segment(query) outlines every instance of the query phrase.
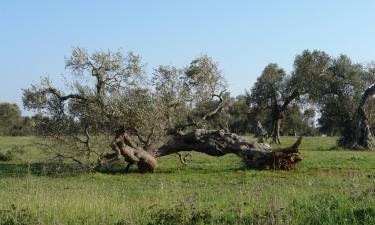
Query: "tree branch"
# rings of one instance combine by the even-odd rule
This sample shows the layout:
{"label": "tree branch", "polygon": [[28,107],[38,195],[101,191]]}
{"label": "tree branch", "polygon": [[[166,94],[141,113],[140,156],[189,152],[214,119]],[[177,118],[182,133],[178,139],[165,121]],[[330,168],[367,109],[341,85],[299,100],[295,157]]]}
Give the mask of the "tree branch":
{"label": "tree branch", "polygon": [[218,103],[214,110],[211,111],[205,114],[197,121],[195,121],[191,118],[188,119],[191,121],[191,122],[184,124],[177,125],[173,128],[169,128],[168,133],[171,134],[177,134],[179,130],[185,129],[186,128],[195,126],[195,127],[202,123],[202,122],[207,120],[218,113],[223,109],[223,100],[222,96],[226,91],[225,89],[218,94],[212,94],[211,99],[211,100],[216,97],[219,99]]}
{"label": "tree branch", "polygon": [[62,102],[70,99],[74,99],[87,100],[86,98],[78,94],[71,94],[63,96],[61,95],[57,89],[50,87],[42,91],[43,94],[51,94],[58,98],[60,102]]}
{"label": "tree branch", "polygon": [[300,91],[299,93],[298,89],[294,89],[294,90],[291,95],[286,98],[282,106],[281,105],[281,110],[282,112],[286,110],[291,101],[292,101],[300,95]]}

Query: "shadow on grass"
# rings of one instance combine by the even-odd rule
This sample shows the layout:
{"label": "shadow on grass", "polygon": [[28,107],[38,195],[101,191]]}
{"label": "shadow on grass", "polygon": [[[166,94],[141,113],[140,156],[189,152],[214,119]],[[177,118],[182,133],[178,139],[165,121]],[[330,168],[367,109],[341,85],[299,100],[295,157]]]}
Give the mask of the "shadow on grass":
{"label": "shadow on grass", "polygon": [[34,163],[14,163],[8,162],[10,163],[0,163],[0,178],[13,177],[23,177],[28,175],[41,176],[76,176],[85,172],[73,165],[64,164],[50,163],[40,163],[42,162]]}
{"label": "shadow on grass", "polygon": [[191,165],[191,166],[175,168],[171,168],[165,167],[167,168],[160,167],[156,172],[156,174],[197,174],[195,175],[204,174],[218,174],[229,173],[245,171],[252,170],[256,170],[247,167],[244,165],[239,165],[233,164],[235,165],[226,165],[222,167],[217,167],[213,168],[208,165],[202,166]]}
{"label": "shadow on grass", "polygon": [[[70,177],[77,176],[81,174],[87,174],[91,172],[86,171],[79,167],[72,164],[45,163],[41,162],[35,163],[14,163],[8,162],[6,163],[0,163],[0,178],[13,177],[24,177],[28,175],[38,176],[59,177]],[[117,175],[121,175],[133,173],[138,173],[136,169],[133,169],[126,173],[124,167],[117,166],[113,167],[104,168],[97,172],[92,173],[99,173]]]}
{"label": "shadow on grass", "polygon": [[[90,172],[84,170],[78,166],[74,164],[65,164],[50,162],[51,163],[39,162],[32,163],[16,162],[0,162],[0,178],[15,177],[24,177],[28,175],[38,176],[59,177],[71,177]],[[175,168],[161,167],[156,170],[155,174],[179,174],[183,173],[192,174],[190,173],[198,174],[227,173],[245,171],[250,169],[244,165],[236,165],[211,168],[191,165],[186,167],[179,167]],[[136,166],[132,166],[129,171],[125,172],[126,164],[122,164],[109,167],[104,167],[99,171],[95,173],[117,175],[136,174],[140,174],[138,171]]]}
{"label": "shadow on grass", "polygon": [[[205,168],[198,167],[200,168],[194,167],[193,166],[189,168],[184,167],[178,168],[165,168],[161,167],[156,170],[154,174],[180,174],[184,173],[189,174],[206,174],[227,173],[251,170],[245,166],[223,167],[219,169],[217,168],[213,169]],[[133,166],[130,170],[126,172],[124,167],[112,167],[104,168],[97,173],[99,173],[115,175],[138,174],[143,174],[139,172],[138,173],[137,167]],[[148,174],[150,173],[146,173],[144,174]]]}

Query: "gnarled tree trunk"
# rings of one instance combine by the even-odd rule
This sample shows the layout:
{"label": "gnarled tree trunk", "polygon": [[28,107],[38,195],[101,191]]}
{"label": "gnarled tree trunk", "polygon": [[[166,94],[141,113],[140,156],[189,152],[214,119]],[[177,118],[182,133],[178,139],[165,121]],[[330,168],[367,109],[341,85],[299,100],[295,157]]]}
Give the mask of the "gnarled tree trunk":
{"label": "gnarled tree trunk", "polygon": [[280,139],[280,133],[281,121],[283,117],[283,112],[276,110],[277,111],[273,113],[272,124],[272,130],[273,128],[272,135],[272,143],[279,144],[281,144]]}
{"label": "gnarled tree trunk", "polygon": [[258,142],[263,143],[265,143],[267,141],[268,135],[267,131],[265,130],[260,122],[261,121],[256,121],[255,133],[255,137],[259,138],[258,139]]}
{"label": "gnarled tree trunk", "polygon": [[339,145],[349,148],[359,150],[373,150],[372,140],[372,136],[370,128],[368,124],[368,121],[364,107],[369,97],[375,94],[375,84],[365,91],[361,98],[355,114],[353,118],[347,122],[347,125],[343,134],[339,141]]}
{"label": "gnarled tree trunk", "polygon": [[159,145],[150,145],[143,148],[137,146],[131,139],[126,130],[122,130],[118,132],[113,143],[113,149],[115,152],[104,157],[108,160],[117,160],[121,154],[130,165],[137,164],[140,172],[154,172],[157,166],[156,158],[185,151],[194,151],[204,153],[213,156],[223,156],[227,154],[237,154],[249,168],[280,170],[292,170],[301,159],[298,148],[301,142],[301,137],[293,146],[286,148],[273,150],[268,144],[254,142],[244,141],[236,134],[224,132],[224,130],[213,130],[197,129],[189,133],[171,137],[166,143]]}

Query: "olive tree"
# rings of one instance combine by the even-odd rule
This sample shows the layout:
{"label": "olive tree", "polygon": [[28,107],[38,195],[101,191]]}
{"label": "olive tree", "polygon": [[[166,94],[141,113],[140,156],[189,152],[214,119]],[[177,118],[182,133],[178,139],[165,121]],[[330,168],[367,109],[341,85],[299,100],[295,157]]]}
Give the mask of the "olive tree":
{"label": "olive tree", "polygon": [[329,56],[325,53],[317,50],[310,52],[312,51],[305,50],[301,54],[296,56],[294,63],[294,70],[289,74],[288,74],[276,64],[272,63],[266,66],[261,75],[251,89],[250,100],[252,107],[260,109],[260,112],[265,111],[270,113],[272,124],[272,142],[280,144],[280,131],[281,121],[284,117],[284,115],[291,103],[298,103],[305,102],[309,99],[314,99],[319,98],[320,91],[319,93],[314,85],[320,82],[320,76],[325,70],[329,61]]}
{"label": "olive tree", "polygon": [[341,136],[339,140],[339,145],[345,147],[355,149],[372,149],[372,136],[369,124],[368,113],[371,109],[369,102],[375,93],[375,71],[373,66],[366,67],[357,63],[353,63],[349,57],[344,55],[341,55],[336,58],[332,58],[327,69],[321,77],[321,81],[318,86],[321,96],[317,101],[321,111],[321,117],[319,121],[326,130],[329,127],[336,129],[340,132]]}
{"label": "olive tree", "polygon": [[[108,52],[99,51],[89,54],[87,50],[75,47],[71,56],[66,59],[66,67],[72,76],[66,80],[68,93],[55,87],[47,78],[25,90],[22,98],[26,108],[36,110],[48,118],[46,126],[48,137],[53,137],[57,142],[51,149],[54,157],[73,161],[90,170],[100,170],[103,164],[110,163],[123,159],[128,162],[127,171],[131,165],[136,164],[140,172],[153,172],[157,167],[157,157],[173,154],[178,154],[182,163],[186,163],[186,157],[179,152],[184,151],[195,151],[214,156],[222,156],[228,154],[236,154],[250,167],[272,169],[291,169],[300,159],[298,151],[300,139],[292,146],[288,148],[272,150],[270,146],[265,144],[245,141],[235,134],[219,128],[208,122],[222,112],[225,105],[226,83],[216,62],[206,55],[200,56],[183,68],[178,68],[171,66],[158,66],[150,79],[146,76],[139,56],[132,53],[124,54],[120,51]],[[69,150],[61,151],[58,146],[64,146]]]}

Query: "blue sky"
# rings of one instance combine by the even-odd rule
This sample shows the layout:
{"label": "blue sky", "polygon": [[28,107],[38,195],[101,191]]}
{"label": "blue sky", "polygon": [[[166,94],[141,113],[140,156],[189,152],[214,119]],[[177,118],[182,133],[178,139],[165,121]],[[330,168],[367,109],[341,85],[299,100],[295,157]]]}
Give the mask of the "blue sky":
{"label": "blue sky", "polygon": [[289,0],[242,0],[225,1],[213,0],[178,0],[97,1],[91,0],[37,1],[1,0],[0,8],[0,102],[14,102],[21,105],[22,88],[26,88],[44,76],[48,76],[61,85],[61,75],[67,73],[64,69],[64,57],[69,55],[72,47],[78,46],[93,50],[123,49],[125,52],[131,50],[141,55],[148,71],[161,64],[182,66],[188,64],[193,58],[206,53],[219,62],[229,85],[232,95],[243,94],[244,90],[250,88],[265,66],[271,62],[277,63],[288,71],[292,70],[293,57],[305,49],[319,49],[335,56],[341,53],[347,54],[356,62],[366,63],[375,60],[375,1],[369,0],[317,0],[313,1]]}

